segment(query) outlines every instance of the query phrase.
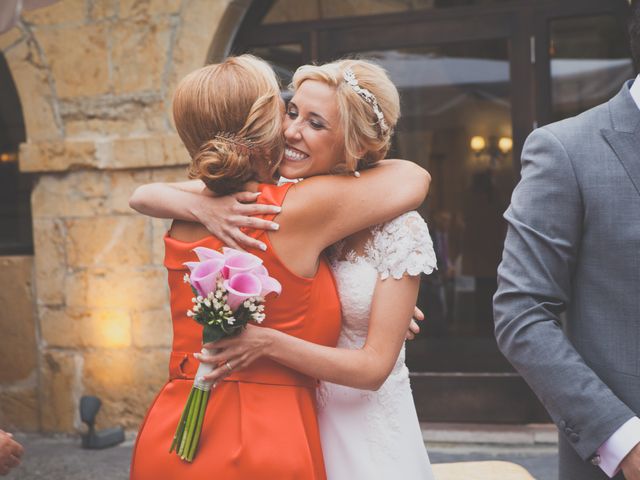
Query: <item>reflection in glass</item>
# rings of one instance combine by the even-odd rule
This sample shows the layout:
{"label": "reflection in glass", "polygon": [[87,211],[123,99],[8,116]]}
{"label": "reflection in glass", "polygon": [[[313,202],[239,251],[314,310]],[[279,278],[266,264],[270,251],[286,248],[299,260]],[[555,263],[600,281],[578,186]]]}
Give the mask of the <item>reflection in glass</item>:
{"label": "reflection in glass", "polygon": [[[496,288],[496,271],[500,259],[506,226],[502,215],[508,204],[514,181],[512,158],[512,132],[510,94],[510,72],[507,40],[499,39],[409,49],[366,52],[360,56],[376,61],[385,68],[400,91],[402,102],[402,116],[396,134],[393,156],[413,160],[428,169],[432,176],[431,192],[420,212],[429,223],[439,263],[439,271],[422,279],[419,301],[427,316],[423,329],[425,334],[408,345],[408,361],[415,370],[478,371],[504,371],[510,369],[497,350],[493,336],[492,298]],[[459,349],[462,354],[451,356],[451,352]],[[448,358],[444,366],[437,358]]]}
{"label": "reflection in glass", "polygon": [[622,27],[612,15],[571,18],[553,20],[550,24],[550,42],[552,102],[552,117],[554,121],[573,116],[608,100],[616,94],[626,80],[634,77],[632,62],[629,57],[628,44]]}

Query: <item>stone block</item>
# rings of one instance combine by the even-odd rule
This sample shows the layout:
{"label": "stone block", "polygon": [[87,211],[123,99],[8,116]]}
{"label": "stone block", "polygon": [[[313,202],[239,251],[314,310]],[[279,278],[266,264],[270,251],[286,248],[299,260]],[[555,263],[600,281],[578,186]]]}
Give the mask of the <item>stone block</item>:
{"label": "stone block", "polygon": [[4,360],[0,362],[0,384],[23,380],[35,373],[37,366],[37,351],[35,317],[32,287],[33,265],[33,256],[21,256],[11,257],[0,257],[0,313],[0,351]]}
{"label": "stone block", "polygon": [[151,349],[141,352],[134,349],[114,350],[103,350],[88,352],[85,356],[83,376],[85,380],[84,387],[84,393],[99,396],[103,401],[103,407],[100,414],[98,424],[99,428],[117,425],[121,425],[129,429],[137,429],[146,411],[162,386],[168,380],[168,364],[169,352],[165,350]]}
{"label": "stone block", "polygon": [[266,24],[315,20],[322,19],[321,4],[323,8],[325,2],[301,2],[298,0],[278,0],[275,4],[269,11],[264,20]]}
{"label": "stone block", "polygon": [[35,35],[43,50],[54,80],[58,96],[62,98],[78,97],[104,94],[109,91],[109,54],[107,32],[107,24],[97,23],[83,26],[42,30],[37,31]]}
{"label": "stone block", "polygon": [[164,164],[164,151],[161,137],[144,136],[142,137],[116,139],[113,146],[114,150],[113,166],[117,168],[155,166]]}
{"label": "stone block", "polygon": [[[157,168],[150,171],[151,177],[150,181],[155,183],[156,182],[167,182],[171,183],[187,181],[189,180],[187,173],[187,169],[182,166],[178,167],[162,168]],[[186,152],[186,149],[180,144],[180,150],[178,150],[181,154]]]}
{"label": "stone block", "polygon": [[156,166],[167,166],[188,164],[189,160],[188,155],[177,135],[173,134],[163,135],[147,136],[128,138],[123,138],[114,140],[113,149],[113,160],[112,167],[117,168],[147,167]]}
{"label": "stone block", "polygon": [[[169,134],[162,137],[164,153],[165,165],[171,166],[176,165],[189,165],[191,158],[186,148],[177,134]],[[183,179],[186,179],[186,172],[183,168]]]}
{"label": "stone block", "polygon": [[40,427],[38,392],[37,387],[34,380],[33,385],[16,387],[0,391],[0,424],[5,431],[36,432]]}
{"label": "stone block", "polygon": [[63,304],[65,296],[64,292],[66,263],[64,244],[64,226],[60,220],[50,219],[34,219],[33,226],[35,269],[35,280],[37,296],[37,301],[41,304]]}
{"label": "stone block", "polygon": [[1,34],[0,35],[0,52],[8,48],[16,43],[22,39],[23,35],[22,31],[18,27],[14,27],[9,30]]}
{"label": "stone block", "polygon": [[68,190],[72,191],[74,196],[81,199],[86,200],[93,198],[107,198],[110,193],[110,188],[108,175],[107,172],[80,170],[67,173],[64,177],[66,181]]}
{"label": "stone block", "polygon": [[173,335],[170,310],[168,306],[157,309],[132,312],[132,333],[133,345],[140,348],[155,347],[171,348]]}
{"label": "stone block", "polygon": [[86,15],[86,11],[85,0],[62,0],[47,6],[30,10],[24,10],[22,13],[22,19],[29,24],[38,25],[54,25],[59,24],[84,22]]}
{"label": "stone block", "polygon": [[55,139],[62,136],[61,124],[55,112],[55,95],[50,84],[46,69],[41,68],[39,51],[33,42],[26,41],[17,44],[5,52],[5,57],[7,61],[21,101],[27,137],[32,142]]}
{"label": "stone block", "polygon": [[93,217],[110,213],[107,203],[108,175],[103,172],[93,171],[77,171],[59,175],[47,175],[40,176],[31,196],[32,213],[33,219],[68,217]]}
{"label": "stone block", "polygon": [[116,18],[118,11],[118,0],[91,0],[88,2],[89,12],[89,18],[92,20],[101,20],[107,18]]}
{"label": "stone block", "polygon": [[167,304],[168,300],[168,289],[165,269],[160,267],[149,267],[144,269],[126,268],[111,269],[99,268],[85,269],[73,272],[68,275],[66,281],[66,305],[74,307],[116,309],[130,310],[135,309],[141,310],[150,309],[155,309]]}
{"label": "stone block", "polygon": [[172,221],[169,219],[160,219],[152,218],[151,223],[152,230],[151,237],[151,241],[152,245],[151,249],[152,253],[152,263],[161,267],[164,263],[165,250],[164,239],[165,234],[169,230]]}
{"label": "stone block", "polygon": [[41,307],[39,311],[39,317],[41,334],[41,338],[45,347],[66,348],[76,348],[85,346],[83,327],[82,322],[77,315],[73,314],[71,309],[66,309],[63,307]]}
{"label": "stone block", "polygon": [[94,141],[84,140],[77,140],[73,141],[44,141],[36,143],[21,143],[19,160],[20,164],[20,170],[24,172],[63,171],[68,169],[97,167],[99,163],[96,153],[96,145]]}
{"label": "stone block", "polygon": [[112,216],[108,217],[70,219],[65,221],[66,231],[65,246],[68,266],[72,268],[95,266],[143,266],[151,263],[151,249],[150,228],[145,218],[130,216]]}
{"label": "stone block", "polygon": [[120,0],[119,7],[120,17],[125,18],[131,16],[144,16],[142,17],[161,14],[174,14],[178,12],[180,8],[180,0]]}
{"label": "stone block", "polygon": [[[164,103],[156,99],[152,101],[148,99],[141,100],[141,96],[133,95],[124,98],[120,97],[120,101],[104,107],[100,109],[92,108],[89,101],[78,102],[74,114],[62,114],[67,136],[75,138],[116,137],[142,136],[157,133],[163,133],[167,131],[168,119]],[[108,162],[103,165],[108,166]]]}
{"label": "stone block", "polygon": [[167,106],[171,104],[171,96],[178,82],[190,72],[208,63],[207,55],[216,31],[221,27],[220,22],[225,12],[229,8],[230,0],[221,0],[213,3],[208,0],[192,0],[184,5],[181,16],[182,27],[178,30],[172,51],[171,68],[169,80],[166,91],[169,96],[165,99]]}
{"label": "stone block", "polygon": [[109,207],[113,213],[124,214],[131,214],[136,212],[129,207],[129,199],[137,187],[151,181],[151,170],[137,170],[125,171],[119,170],[111,172],[109,177],[110,185]]}
{"label": "stone block", "polygon": [[112,61],[114,90],[116,94],[124,94],[141,91],[160,91],[162,86],[163,73],[169,57],[169,42],[177,23],[164,16],[152,22],[120,22],[115,25],[112,32]]}
{"label": "stone block", "polygon": [[128,310],[116,310],[73,308],[42,308],[40,314],[41,334],[43,342],[48,347],[81,349],[89,347],[106,348],[124,348],[130,346],[132,337],[131,320]]}
{"label": "stone block", "polygon": [[77,425],[78,419],[77,409],[82,391],[82,359],[78,354],[56,351],[44,351],[42,361],[41,384],[41,429],[46,432],[72,432]]}

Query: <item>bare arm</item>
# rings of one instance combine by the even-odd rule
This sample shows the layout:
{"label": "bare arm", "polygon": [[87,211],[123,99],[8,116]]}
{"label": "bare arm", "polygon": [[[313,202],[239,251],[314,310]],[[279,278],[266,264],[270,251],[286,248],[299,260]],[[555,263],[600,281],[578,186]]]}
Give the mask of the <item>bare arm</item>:
{"label": "bare arm", "polygon": [[219,341],[208,347],[223,348],[222,352],[214,356],[208,357],[199,356],[200,360],[209,363],[223,365],[207,377],[215,382],[230,373],[224,363],[228,361],[234,369],[244,368],[261,356],[266,356],[287,366],[315,378],[360,389],[377,390],[385,381],[396,362],[403,343],[413,312],[419,285],[419,277],[405,276],[398,280],[391,278],[384,280],[378,279],[375,289],[371,311],[367,338],[364,346],[360,349],[355,350],[322,346],[294,337],[273,329],[249,326],[245,332],[238,337]]}
{"label": "bare arm", "polygon": [[203,196],[211,199],[213,196],[201,180],[185,181],[186,182],[164,183],[154,183],[142,185],[136,188],[129,200],[129,207],[145,215],[160,218],[176,219],[185,221],[198,222],[204,200]]}
{"label": "bare arm", "polygon": [[427,171],[415,163],[402,160],[384,160],[376,167],[362,172],[359,178],[347,175],[335,176],[319,176],[307,179],[293,186],[289,192],[283,213],[278,219],[285,228],[285,222],[290,237],[296,242],[296,234],[302,237],[298,243],[305,245],[313,244],[319,252],[330,245],[369,226],[385,222],[417,207],[422,203],[427,195],[431,178]]}
{"label": "bare arm", "polygon": [[252,215],[275,214],[280,213],[280,207],[254,203],[258,197],[259,192],[240,192],[229,196],[217,197],[199,180],[172,183],[155,183],[143,185],[136,188],[129,201],[130,207],[142,214],[159,218],[169,218],[202,224],[212,234],[231,247],[241,249],[241,246],[265,249],[264,243],[246,235],[239,229],[243,227],[271,230],[277,230],[278,225],[274,222],[252,217]]}

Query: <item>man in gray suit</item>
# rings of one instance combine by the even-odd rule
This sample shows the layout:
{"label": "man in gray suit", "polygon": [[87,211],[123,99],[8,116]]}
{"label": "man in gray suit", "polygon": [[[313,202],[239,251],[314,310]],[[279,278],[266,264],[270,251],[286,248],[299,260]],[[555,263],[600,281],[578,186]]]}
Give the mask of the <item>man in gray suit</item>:
{"label": "man in gray suit", "polygon": [[[640,296],[640,79],[640,75],[633,81],[629,81],[613,99],[580,115],[536,130],[528,138],[523,149],[521,180],[513,192],[512,203],[504,215],[509,226],[501,265],[498,270],[498,289],[494,298],[495,332],[500,348],[540,398],[559,430],[560,480],[582,480],[614,478],[640,479]],[[635,1],[630,29],[634,62],[640,67],[640,1]],[[560,316],[565,311],[566,315],[565,329],[560,326]]]}

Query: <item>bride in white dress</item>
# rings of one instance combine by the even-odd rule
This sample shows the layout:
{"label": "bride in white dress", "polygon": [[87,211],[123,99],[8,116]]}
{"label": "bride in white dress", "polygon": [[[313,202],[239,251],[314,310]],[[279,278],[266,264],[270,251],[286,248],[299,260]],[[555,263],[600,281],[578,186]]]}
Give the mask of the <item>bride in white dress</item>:
{"label": "bride in white dress", "polygon": [[[318,390],[318,418],[328,479],[433,479],[411,392],[408,369],[405,364],[404,344],[391,372],[384,383],[375,391],[366,391],[322,381]],[[399,281],[404,275],[415,276],[433,271],[436,260],[426,224],[417,212],[409,212],[383,225],[371,229],[371,237],[365,241],[363,252],[358,254],[345,240],[335,246],[331,255],[331,264],[337,284],[342,307],[342,326],[337,348],[361,349],[365,344],[369,330],[369,321],[376,285],[390,277]]]}
{"label": "bride in white dress", "polygon": [[[416,300],[420,272],[429,273],[435,268],[436,260],[427,226],[417,212],[409,212],[386,223],[355,234],[335,245],[329,255],[342,305],[343,321],[337,348],[323,347],[269,328],[249,326],[240,336],[215,343],[221,353],[211,357],[200,356],[200,360],[220,366],[209,377],[215,381],[229,374],[229,367],[240,369],[265,356],[321,380],[318,390],[318,418],[328,480],[365,479],[369,480],[399,478],[404,480],[433,479],[412,397],[407,367],[404,362],[404,340]],[[302,66],[294,76],[295,94],[287,108],[284,134],[286,146],[279,173],[288,178],[304,178],[336,171],[336,166],[357,176],[357,169],[372,167],[387,152],[399,112],[399,100],[397,91],[382,69],[363,60],[343,60],[320,66]],[[236,199],[249,200],[256,197],[214,198],[197,195],[204,190],[197,181],[170,185],[156,184],[139,187],[129,204],[147,215],[197,221],[229,245],[236,246],[236,241],[259,248],[259,242],[239,232],[232,237],[229,226],[249,226],[253,228],[270,228],[271,222],[238,216],[236,212],[269,214],[264,205],[239,205]],[[295,185],[287,195],[296,195]]]}

